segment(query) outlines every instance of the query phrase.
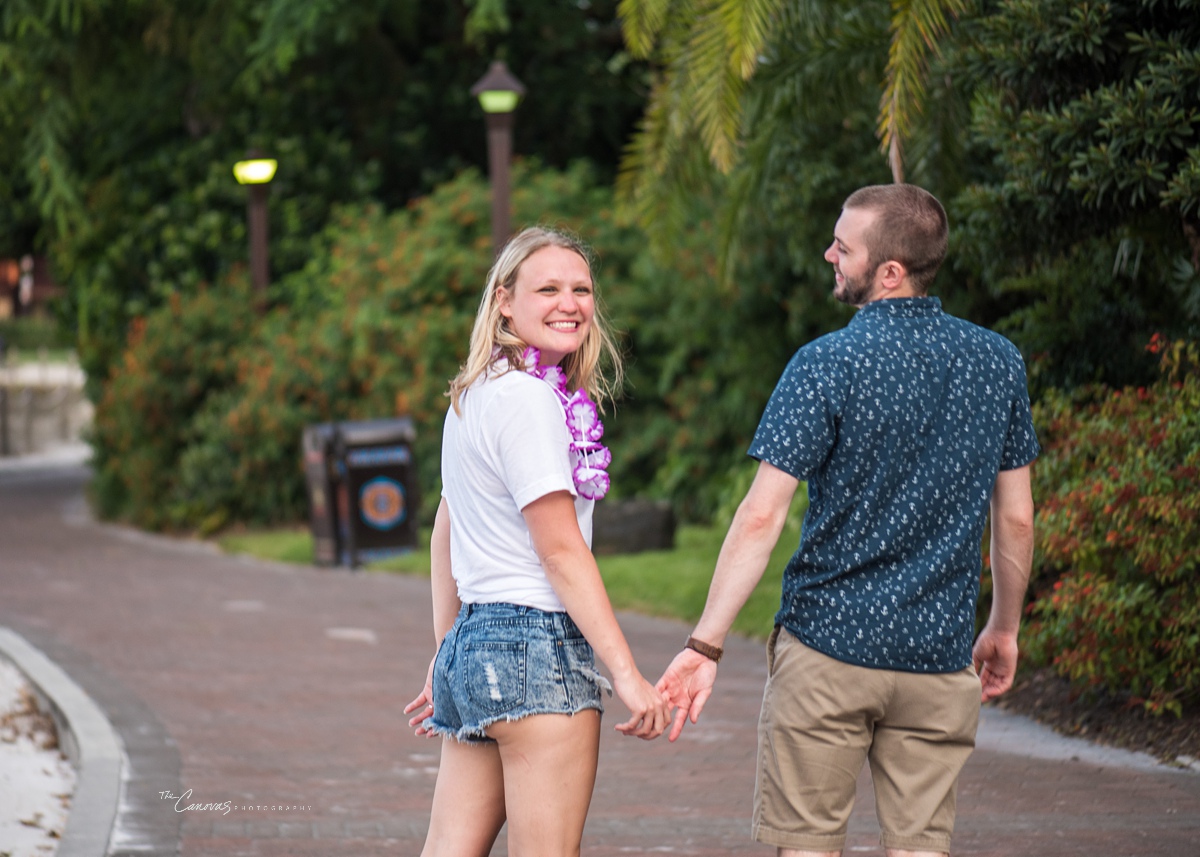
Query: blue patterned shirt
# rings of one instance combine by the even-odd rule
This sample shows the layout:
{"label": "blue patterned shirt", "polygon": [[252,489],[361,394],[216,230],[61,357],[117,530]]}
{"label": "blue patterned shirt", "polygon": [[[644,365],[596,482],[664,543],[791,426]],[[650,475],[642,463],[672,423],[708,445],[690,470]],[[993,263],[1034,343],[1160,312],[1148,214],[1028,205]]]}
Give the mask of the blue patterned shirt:
{"label": "blue patterned shirt", "polygon": [[777,385],[748,453],[808,483],[809,505],[799,546],[785,570],[781,606],[775,620],[808,646],[850,664],[921,673],[955,672],[970,664],[981,563],[981,538],[997,472],[1030,464],[1039,451],[1031,416],[1024,363],[1017,349],[1003,336],[944,313],[937,297],[882,299],[862,307],[845,328],[816,339],[796,352]]}

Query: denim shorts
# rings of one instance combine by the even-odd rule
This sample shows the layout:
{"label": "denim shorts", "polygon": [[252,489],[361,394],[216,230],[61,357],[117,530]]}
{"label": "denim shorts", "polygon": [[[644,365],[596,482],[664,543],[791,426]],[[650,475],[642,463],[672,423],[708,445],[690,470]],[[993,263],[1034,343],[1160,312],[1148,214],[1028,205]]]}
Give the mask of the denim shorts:
{"label": "denim shorts", "polygon": [[465,742],[489,742],[485,727],[502,720],[510,721],[537,714],[573,714],[590,708],[603,712],[601,692],[612,693],[611,684],[596,670],[593,650],[566,612],[548,612],[531,607],[506,603],[464,604],[453,626],[442,641],[435,661],[433,681],[433,715],[426,725],[434,732]]}

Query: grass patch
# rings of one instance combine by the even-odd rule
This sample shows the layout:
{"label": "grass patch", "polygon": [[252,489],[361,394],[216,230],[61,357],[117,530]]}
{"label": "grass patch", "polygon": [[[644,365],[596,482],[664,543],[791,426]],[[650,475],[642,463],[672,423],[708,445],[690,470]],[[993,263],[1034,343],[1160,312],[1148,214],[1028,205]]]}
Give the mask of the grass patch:
{"label": "grass patch", "polygon": [[[226,534],[217,539],[218,546],[227,553],[251,555],[260,559],[288,563],[309,565],[313,563],[313,539],[307,527],[278,529],[242,531]],[[418,546],[409,553],[366,564],[366,569],[430,576],[429,549],[430,529],[422,528],[418,534]]]}
{"label": "grass patch", "polygon": [[[727,529],[723,526],[680,526],[674,550],[596,557],[614,608],[692,622],[702,613],[715,563]],[[762,578],[734,624],[734,632],[754,638],[765,638],[770,632],[779,602],[783,569],[798,543],[804,499],[799,497]],[[281,530],[251,531],[228,534],[217,539],[225,552],[249,554],[263,559],[300,564],[312,564],[312,539],[309,530],[296,528]],[[369,570],[429,576],[429,528],[421,528],[418,547],[410,553],[367,564]]]}
{"label": "grass patch", "polygon": [[312,537],[308,530],[294,529],[278,529],[279,530],[244,531],[225,535],[217,538],[217,544],[224,552],[234,554],[247,554],[260,559],[295,564],[310,564],[313,559]]}
{"label": "grass patch", "polygon": [[[703,610],[716,561],[725,535],[725,527],[685,527],[678,529],[675,550],[597,557],[601,573],[611,600],[616,608],[691,622],[698,619]],[[735,621],[732,631],[752,638],[764,638],[770,633],[779,604],[783,569],[798,544],[800,531],[798,526],[788,525],[780,537],[763,576]]]}

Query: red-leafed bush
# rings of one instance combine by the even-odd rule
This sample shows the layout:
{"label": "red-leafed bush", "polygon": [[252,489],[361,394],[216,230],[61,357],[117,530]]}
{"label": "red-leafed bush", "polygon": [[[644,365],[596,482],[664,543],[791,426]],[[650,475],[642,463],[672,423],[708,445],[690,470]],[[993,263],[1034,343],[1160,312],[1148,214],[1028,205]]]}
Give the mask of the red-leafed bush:
{"label": "red-leafed bush", "polygon": [[1045,451],[1034,467],[1034,492],[1038,504],[1037,545],[1027,643],[1033,656],[1081,686],[1123,696],[1155,713],[1180,712],[1200,694],[1200,355],[1196,343],[1169,342],[1155,336],[1147,349],[1161,357],[1162,379],[1151,386],[1116,390],[1092,387],[1069,394],[1050,393],[1034,411]]}

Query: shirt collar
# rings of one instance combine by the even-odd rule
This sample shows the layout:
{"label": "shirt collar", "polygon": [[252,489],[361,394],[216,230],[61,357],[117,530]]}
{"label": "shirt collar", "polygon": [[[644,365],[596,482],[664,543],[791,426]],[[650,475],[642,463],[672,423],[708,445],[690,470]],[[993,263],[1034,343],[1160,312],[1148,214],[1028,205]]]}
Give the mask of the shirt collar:
{"label": "shirt collar", "polygon": [[918,297],[882,299],[870,302],[859,309],[853,320],[880,318],[931,318],[942,314],[942,307],[939,297]]}

